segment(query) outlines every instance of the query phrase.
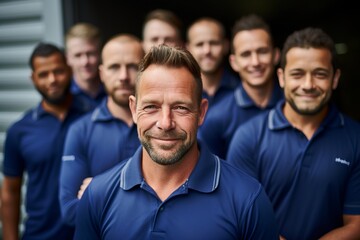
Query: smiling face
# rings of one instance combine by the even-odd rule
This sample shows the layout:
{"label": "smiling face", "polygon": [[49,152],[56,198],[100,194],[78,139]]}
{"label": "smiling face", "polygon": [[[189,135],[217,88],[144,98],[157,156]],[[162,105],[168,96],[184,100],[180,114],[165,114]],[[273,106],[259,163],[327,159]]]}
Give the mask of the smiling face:
{"label": "smiling face", "polygon": [[279,57],[279,52],[273,48],[269,34],[264,29],[255,29],[253,30],[246,30],[238,32],[233,39],[234,54],[230,54],[230,63],[234,71],[238,72],[244,84],[254,88],[268,85],[273,79],[274,69]]}
{"label": "smiling face", "polygon": [[177,68],[155,65],[151,65],[141,74],[137,88],[137,98],[130,96],[130,106],[134,121],[137,125],[140,140],[147,153],[154,162],[163,165],[170,165],[181,161],[190,149],[197,148],[196,143],[197,130],[198,126],[202,124],[207,107],[207,101],[203,99],[199,105],[196,88],[197,86],[193,76],[185,67]]}
{"label": "smiling face", "polygon": [[317,115],[325,109],[331,97],[333,89],[336,89],[340,75],[340,71],[338,70],[334,73],[331,60],[331,53],[327,50],[323,48],[304,48],[294,47],[287,52],[286,57],[287,62],[284,70],[279,68],[278,72],[279,82],[284,91],[286,100],[285,111],[301,115]]}

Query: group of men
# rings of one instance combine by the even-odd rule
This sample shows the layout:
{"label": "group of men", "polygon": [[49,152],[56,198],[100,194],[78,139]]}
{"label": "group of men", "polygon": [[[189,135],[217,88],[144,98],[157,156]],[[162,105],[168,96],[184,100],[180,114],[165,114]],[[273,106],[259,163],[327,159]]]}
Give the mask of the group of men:
{"label": "group of men", "polygon": [[21,188],[26,171],[27,175],[26,214],[24,239],[290,239],[360,239],[360,125],[338,111],[331,101],[332,91],[336,89],[340,78],[334,43],[326,33],[317,28],[307,28],[296,31],[287,38],[281,51],[275,46],[268,24],[257,15],[246,15],[234,23],[230,42],[227,38],[225,27],[216,19],[208,17],[197,18],[187,29],[186,42],[181,37],[182,23],[173,13],[166,10],[155,10],[145,17],[142,40],[130,34],[119,34],[109,39],[103,46],[98,28],[86,23],[80,23],[71,28],[66,35],[66,53],[49,43],[40,43],[30,56],[31,78],[42,99],[38,106],[25,113],[24,117],[9,128],[4,149],[4,181],[2,187],[2,222],[4,239],[19,239]]}

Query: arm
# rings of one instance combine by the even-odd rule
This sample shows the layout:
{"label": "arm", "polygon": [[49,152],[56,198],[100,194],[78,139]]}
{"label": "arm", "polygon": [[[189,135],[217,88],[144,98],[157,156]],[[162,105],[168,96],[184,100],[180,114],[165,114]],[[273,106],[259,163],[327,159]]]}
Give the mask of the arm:
{"label": "arm", "polygon": [[353,240],[360,239],[360,215],[343,215],[343,217],[344,225],[329,232],[320,238],[322,240],[340,240],[344,239],[348,240],[355,239]]}
{"label": "arm", "polygon": [[3,233],[3,238],[7,240],[19,240],[19,233],[20,211],[21,193],[22,177],[9,177],[5,176],[3,182],[1,190],[1,202],[2,204],[1,209],[1,213]]}
{"label": "arm", "polygon": [[70,225],[75,225],[76,211],[79,199],[78,198],[78,193],[82,184],[84,179],[89,176],[87,163],[86,160],[86,156],[84,147],[86,139],[81,133],[84,132],[84,129],[78,128],[78,124],[74,124],[69,130],[65,142],[61,167],[60,178],[60,188],[59,197],[62,216],[65,222],[66,222]]}
{"label": "arm", "polygon": [[257,174],[256,165],[256,154],[257,150],[255,149],[258,144],[255,136],[256,136],[254,129],[249,124],[245,124],[238,127],[234,134],[229,147],[226,160],[232,165],[242,170],[251,176],[257,179],[258,178]]}
{"label": "arm", "polygon": [[279,229],[275,217],[272,206],[269,199],[265,193],[265,191],[261,188],[259,194],[249,210],[248,215],[246,218],[246,225],[248,229],[247,229],[246,233],[248,234],[241,239],[251,239],[258,240],[262,239],[266,240],[275,239],[273,240],[281,239],[279,233]]}
{"label": "arm", "polygon": [[99,229],[96,218],[94,212],[96,212],[100,209],[96,209],[96,206],[93,205],[94,201],[92,197],[92,190],[90,186],[87,191],[85,191],[78,205],[76,217],[76,226],[75,231],[74,240],[80,240],[84,239],[91,240],[97,240],[101,239]]}

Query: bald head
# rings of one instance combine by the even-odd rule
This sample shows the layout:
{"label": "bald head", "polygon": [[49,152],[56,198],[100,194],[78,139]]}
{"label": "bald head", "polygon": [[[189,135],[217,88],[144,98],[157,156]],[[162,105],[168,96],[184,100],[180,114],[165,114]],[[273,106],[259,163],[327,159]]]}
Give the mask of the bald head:
{"label": "bald head", "polygon": [[138,65],[143,57],[144,53],[141,42],[137,37],[129,34],[121,34],[113,37],[106,43],[102,51],[102,64],[99,66],[101,79],[105,86],[107,92],[110,97],[108,104],[114,103],[127,109],[128,109],[128,97],[134,93],[135,89],[135,83]]}
{"label": "bald head", "polygon": [[102,59],[103,63],[105,55],[115,47],[118,46],[122,47],[123,50],[128,47],[129,48],[128,50],[133,52],[136,56],[140,57],[140,59],[144,56],[144,52],[142,48],[141,40],[135,36],[130,34],[120,34],[118,35],[113,36],[115,37],[110,38],[104,46],[102,52]]}

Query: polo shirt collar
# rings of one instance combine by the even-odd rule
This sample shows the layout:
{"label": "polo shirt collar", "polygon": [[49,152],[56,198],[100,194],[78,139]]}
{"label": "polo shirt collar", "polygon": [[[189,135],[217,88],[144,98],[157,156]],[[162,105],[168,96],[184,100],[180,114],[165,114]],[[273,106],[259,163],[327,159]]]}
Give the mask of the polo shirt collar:
{"label": "polo shirt collar", "polygon": [[[239,86],[235,89],[234,94],[235,100],[237,105],[243,108],[257,106],[247,93],[244,88],[242,82],[241,82]],[[278,101],[278,100],[283,98],[283,92],[279,85],[275,82],[274,87],[271,98],[266,108],[271,108],[275,106]]]}
{"label": "polo shirt collar", "polygon": [[38,106],[34,108],[32,112],[32,118],[34,121],[38,120],[43,116],[48,114],[44,109],[42,106],[41,102],[37,105]]}
{"label": "polo shirt collar", "polygon": [[[221,160],[216,156],[210,153],[210,151],[202,144],[198,142],[198,145],[200,149],[200,156],[198,161],[195,167],[188,180],[188,188],[201,192],[208,193],[213,191],[219,186]],[[121,170],[120,175],[120,187],[125,190],[128,190],[138,185],[141,185],[143,181],[143,178],[141,170],[141,159],[142,147],[140,146],[133,156],[133,157],[129,159]]]}
{"label": "polo shirt collar", "polygon": [[[34,121],[38,120],[43,116],[51,114],[45,110],[42,105],[42,101],[40,101],[37,106],[32,109],[32,118]],[[69,109],[69,113],[66,115],[68,115],[73,111],[79,112],[81,113],[85,113],[84,109],[82,109],[82,106],[78,106],[78,103],[76,97],[73,96],[73,99]]]}
{"label": "polo shirt collar", "polygon": [[322,124],[325,127],[332,127],[330,128],[341,127],[345,125],[344,115],[343,117],[343,115],[333,103],[330,103],[329,107],[329,111],[327,115]]}
{"label": "polo shirt collar", "polygon": [[[285,100],[280,100],[282,101],[279,101],[275,108],[274,108],[269,112],[268,117],[268,125],[269,129],[274,130],[278,130],[283,129],[288,127],[292,127],[284,115],[282,110],[285,103]],[[329,111],[323,122],[321,124],[320,128],[327,127],[340,127],[344,125],[344,119],[343,115],[339,112],[335,105],[331,103],[329,106]]]}
{"label": "polo shirt collar", "polygon": [[91,118],[91,120],[95,122],[100,121],[108,121],[114,119],[115,119],[113,115],[110,112],[107,106],[107,103],[108,97],[105,97],[101,102],[98,107],[96,107],[92,113]]}
{"label": "polo shirt collar", "polygon": [[246,92],[244,88],[242,83],[240,83],[240,85],[235,89],[234,94],[235,100],[237,105],[243,108],[248,107],[254,106],[255,105],[253,101]]}

